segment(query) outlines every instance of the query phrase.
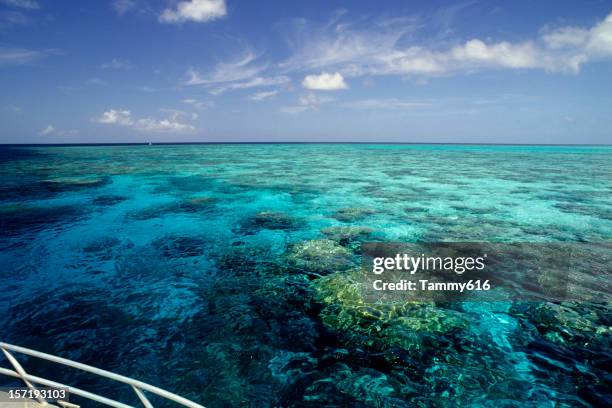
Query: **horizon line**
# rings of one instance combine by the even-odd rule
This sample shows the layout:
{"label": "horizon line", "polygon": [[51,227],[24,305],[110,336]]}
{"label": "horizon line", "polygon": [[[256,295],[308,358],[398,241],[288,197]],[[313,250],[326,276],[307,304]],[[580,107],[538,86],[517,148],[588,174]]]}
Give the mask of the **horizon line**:
{"label": "horizon line", "polygon": [[505,143],[485,142],[481,143],[471,142],[401,142],[379,141],[338,141],[336,142],[326,141],[229,141],[225,142],[217,141],[211,141],[207,142],[78,142],[56,143],[0,143],[0,147],[59,147],[82,146],[155,146],[160,145],[164,146],[177,145],[222,145],[227,144],[231,145],[252,144],[320,144],[324,145],[337,144],[381,145],[434,145],[441,146],[445,145],[462,146],[546,146],[552,147],[557,146],[561,147],[566,146],[583,147],[612,147],[612,143],[538,143]]}

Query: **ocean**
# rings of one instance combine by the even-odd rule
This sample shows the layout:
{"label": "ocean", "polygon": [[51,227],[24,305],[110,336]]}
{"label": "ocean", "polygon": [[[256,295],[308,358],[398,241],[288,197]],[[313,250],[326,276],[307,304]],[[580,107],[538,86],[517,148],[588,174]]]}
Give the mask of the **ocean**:
{"label": "ocean", "polygon": [[[192,399],[208,407],[457,407],[591,407],[612,405],[610,267],[589,269],[581,299],[558,302],[427,302],[381,307],[363,304],[352,271],[359,267],[362,242],[408,242],[579,243],[589,245],[609,244],[612,234],[612,146],[515,146],[339,144],[198,144],[175,145],[0,147],[0,340],[58,355],[136,378]],[[33,360],[24,360],[27,370],[137,405],[133,390],[69,370],[60,370]],[[0,377],[0,386],[11,381]]]}

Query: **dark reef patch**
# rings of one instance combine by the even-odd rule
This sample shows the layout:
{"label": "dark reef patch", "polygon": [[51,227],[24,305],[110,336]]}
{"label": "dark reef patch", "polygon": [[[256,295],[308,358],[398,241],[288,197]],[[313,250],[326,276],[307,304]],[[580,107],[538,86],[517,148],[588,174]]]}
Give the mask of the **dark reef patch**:
{"label": "dark reef patch", "polygon": [[26,176],[18,178],[3,178],[0,187],[0,200],[22,200],[49,197],[53,195],[38,182],[38,180],[30,176]]}
{"label": "dark reef patch", "polygon": [[178,203],[177,212],[195,213],[200,212],[204,212],[209,211],[214,209],[219,200],[218,198],[207,196],[193,196],[182,201]]}
{"label": "dark reef patch", "polygon": [[43,158],[46,156],[39,151],[27,148],[14,147],[8,146],[0,146],[0,162],[16,161],[23,160],[30,160],[39,158]]}
{"label": "dark reef patch", "polygon": [[405,207],[404,208],[404,212],[408,214],[421,214],[428,213],[430,210],[427,206],[423,205],[424,206],[414,205],[409,205]]}
{"label": "dark reef patch", "polygon": [[77,220],[83,215],[83,211],[79,208],[75,206],[40,206],[17,204],[8,204],[4,205],[0,205],[0,229],[6,235],[12,235],[27,232],[36,232],[54,225],[63,225]]}
{"label": "dark reef patch", "polygon": [[[579,395],[592,406],[608,406],[611,399],[609,381],[601,381],[597,378],[605,378],[609,374],[610,350],[612,346],[612,335],[610,331],[609,309],[603,304],[593,304],[589,306],[576,302],[552,303],[533,303],[526,302],[513,304],[511,314],[521,319],[523,330],[529,335],[530,341],[525,343],[525,351],[535,368],[534,373],[541,381],[557,388],[562,384],[569,389],[576,389]],[[584,371],[584,364],[589,365],[589,371]]]}
{"label": "dark reef patch", "polygon": [[133,211],[127,214],[127,218],[140,221],[161,218],[170,214],[194,214],[206,213],[214,210],[218,199],[210,197],[196,197],[184,200],[176,201],[169,203],[157,205],[138,210]]}
{"label": "dark reef patch", "polygon": [[105,206],[112,206],[120,203],[128,199],[127,198],[127,197],[115,195],[102,195],[93,199],[92,202],[94,205]]}
{"label": "dark reef patch", "polygon": [[238,230],[242,235],[251,235],[256,233],[263,229],[274,230],[296,230],[304,226],[303,221],[283,212],[271,211],[264,211],[255,214],[244,219],[240,224]]}
{"label": "dark reef patch", "polygon": [[371,228],[360,226],[350,226],[332,226],[321,229],[321,233],[322,233],[332,240],[338,242],[341,246],[349,248],[354,254],[361,254],[361,243],[368,241],[379,241],[382,237],[374,232]]}
{"label": "dark reef patch", "polygon": [[[143,339],[138,335],[141,325],[135,320],[123,312],[121,305],[114,305],[93,289],[80,288],[62,293],[54,292],[44,293],[14,305],[8,312],[10,316],[5,341],[100,367],[102,360],[104,368],[120,372],[125,361],[134,361],[142,356],[142,345],[137,344]],[[30,359],[27,366],[29,371],[46,378],[61,378],[63,382],[85,389],[95,386],[96,391],[108,396],[121,398],[125,401],[135,401],[126,393],[118,393],[116,388],[101,380],[84,376],[79,372],[61,366],[51,365],[39,359]]]}
{"label": "dark reef patch", "polygon": [[0,188],[0,199],[5,200],[9,200],[42,199],[52,197],[61,193],[99,187],[109,184],[111,180],[110,177],[75,177],[39,178],[42,176],[22,175],[18,178],[8,178],[4,179]]}
{"label": "dark reef patch", "polygon": [[172,259],[177,258],[186,258],[190,257],[201,256],[205,254],[205,250],[212,244],[203,236],[168,235],[154,240],[151,245],[157,251],[164,257]]}
{"label": "dark reef patch", "polygon": [[559,203],[555,203],[554,207],[566,213],[574,214],[578,214],[582,215],[595,217],[606,220],[612,221],[612,209],[606,208],[602,208],[595,212],[594,213],[592,205],[582,204],[578,202],[563,202]]}
{"label": "dark reef patch", "polygon": [[372,237],[374,232],[371,228],[367,227],[359,226],[332,226],[321,229],[321,232],[331,239],[340,242],[341,244],[350,242],[359,241],[364,241]]}
{"label": "dark reef patch", "polygon": [[201,175],[194,175],[190,176],[172,176],[165,179],[163,184],[159,185],[155,190],[156,193],[181,192],[202,193],[213,191],[217,187],[218,183],[214,178]]}
{"label": "dark reef patch", "polygon": [[483,208],[473,207],[462,205],[454,205],[450,206],[455,210],[463,213],[467,213],[477,215],[485,215],[489,214],[490,215],[494,214],[497,210],[494,208]]}
{"label": "dark reef patch", "polygon": [[87,255],[92,255],[96,257],[101,260],[109,260],[113,258],[115,249],[121,242],[118,238],[109,236],[105,236],[89,242],[83,247],[83,252]]}

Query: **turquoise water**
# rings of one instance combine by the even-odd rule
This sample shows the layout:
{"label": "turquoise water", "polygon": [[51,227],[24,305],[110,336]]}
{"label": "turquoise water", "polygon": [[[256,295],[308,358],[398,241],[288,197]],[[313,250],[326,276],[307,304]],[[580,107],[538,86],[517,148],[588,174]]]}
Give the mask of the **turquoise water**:
{"label": "turquoise water", "polygon": [[[583,300],[557,303],[500,302],[496,303],[417,304],[391,309],[366,308],[360,301],[353,272],[359,265],[361,241],[608,242],[612,235],[612,147],[582,147],[350,145],[259,145],[80,146],[64,147],[0,148],[0,266],[0,338],[135,377],[194,399],[210,407],[257,406],[317,406],[411,407],[496,406],[570,407],[609,406],[612,401],[611,386],[609,269],[595,270],[579,282]],[[93,378],[79,378],[30,361],[33,372],[62,377],[132,402],[131,390],[119,391]]]}

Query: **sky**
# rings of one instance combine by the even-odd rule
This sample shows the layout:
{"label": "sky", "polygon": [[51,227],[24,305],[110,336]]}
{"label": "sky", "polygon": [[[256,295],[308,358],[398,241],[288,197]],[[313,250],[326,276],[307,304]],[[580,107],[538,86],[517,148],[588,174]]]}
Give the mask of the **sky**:
{"label": "sky", "polygon": [[0,0],[0,143],[49,143],[333,141],[380,142],[596,144],[612,144],[612,0],[551,1],[491,0],[446,1],[284,0]]}

